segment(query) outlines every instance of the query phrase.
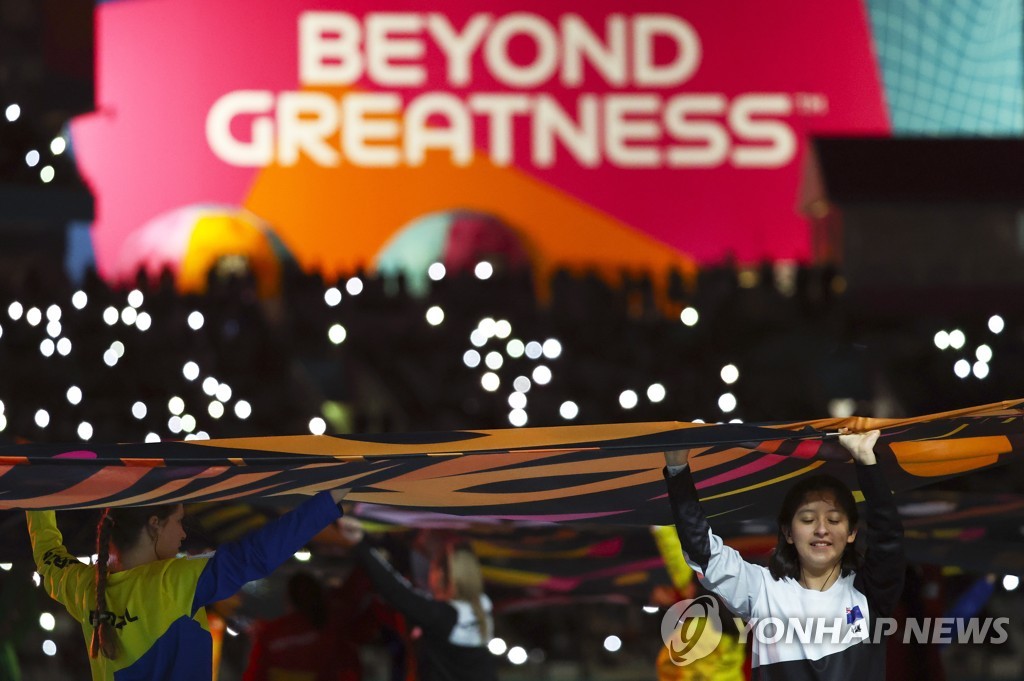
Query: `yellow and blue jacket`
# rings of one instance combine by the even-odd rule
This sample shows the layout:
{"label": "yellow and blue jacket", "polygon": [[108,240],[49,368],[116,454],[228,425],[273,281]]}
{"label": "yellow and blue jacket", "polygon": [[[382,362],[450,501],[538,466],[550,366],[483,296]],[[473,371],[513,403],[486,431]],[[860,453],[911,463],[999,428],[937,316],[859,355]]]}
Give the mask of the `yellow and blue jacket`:
{"label": "yellow and blue jacket", "polygon": [[[157,561],[108,575],[106,594],[107,608],[114,613],[121,654],[114,661],[101,656],[90,659],[92,678],[98,681],[132,681],[136,680],[191,681],[212,678],[212,639],[204,606],[232,596],[246,583],[268,575],[341,514],[327,492],[321,492],[296,508],[237,541],[221,545],[215,553]],[[87,644],[91,639],[90,611],[95,609],[95,568],[81,563],[66,550],[53,511],[26,511],[35,562],[44,587],[82,626]]]}

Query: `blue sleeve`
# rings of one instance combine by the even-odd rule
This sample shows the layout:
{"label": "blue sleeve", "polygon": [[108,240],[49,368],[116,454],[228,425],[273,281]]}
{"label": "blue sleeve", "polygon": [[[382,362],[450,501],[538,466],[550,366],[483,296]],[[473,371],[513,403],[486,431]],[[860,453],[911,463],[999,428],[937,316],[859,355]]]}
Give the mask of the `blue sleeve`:
{"label": "blue sleeve", "polygon": [[236,541],[221,545],[209,560],[198,579],[192,605],[192,615],[208,604],[227,598],[234,594],[247,582],[266,577],[329,524],[341,516],[340,508],[333,502],[329,492],[321,492],[294,509]]}

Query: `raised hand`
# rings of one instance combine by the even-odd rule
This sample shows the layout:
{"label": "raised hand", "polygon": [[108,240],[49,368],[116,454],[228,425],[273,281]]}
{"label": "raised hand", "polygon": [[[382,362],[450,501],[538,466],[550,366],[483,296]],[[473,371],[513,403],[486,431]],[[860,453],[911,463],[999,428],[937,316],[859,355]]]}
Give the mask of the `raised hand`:
{"label": "raised hand", "polygon": [[664,452],[665,456],[666,466],[684,466],[688,465],[689,449],[684,449],[682,450],[670,450]]}
{"label": "raised hand", "polygon": [[881,433],[878,429],[862,433],[853,433],[847,428],[841,428],[839,438],[840,444],[850,452],[852,457],[860,465],[872,465],[877,462],[874,447]]}

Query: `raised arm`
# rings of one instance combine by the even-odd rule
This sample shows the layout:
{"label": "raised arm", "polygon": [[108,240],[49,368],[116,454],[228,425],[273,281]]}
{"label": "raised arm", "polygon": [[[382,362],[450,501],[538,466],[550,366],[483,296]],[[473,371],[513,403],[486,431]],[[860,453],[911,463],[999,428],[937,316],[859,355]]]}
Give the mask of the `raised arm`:
{"label": "raised arm", "polygon": [[76,620],[85,622],[88,605],[92,599],[84,597],[92,592],[96,572],[69,553],[63,544],[62,536],[58,528],[54,511],[26,511],[26,518],[36,569],[40,576],[44,587],[52,598],[64,605]]}
{"label": "raised arm", "polygon": [[418,591],[374,551],[365,540],[364,534],[357,520],[350,518],[343,519],[341,530],[344,540],[352,548],[354,555],[369,577],[377,593],[393,607],[403,613],[414,623],[420,626],[428,633],[436,636],[447,637],[458,620],[458,614],[454,607],[442,601],[438,601]]}
{"label": "raised arm", "polygon": [[336,490],[332,492],[321,492],[257,530],[236,541],[221,545],[209,560],[199,577],[192,603],[192,614],[207,604],[221,600],[234,594],[247,582],[267,576],[321,531],[342,516],[339,504],[348,490]]}
{"label": "raised arm", "polygon": [[666,453],[666,468],[664,472],[666,479],[677,531],[687,563],[696,571],[702,574],[701,584],[722,598],[734,612],[744,618],[751,617],[754,605],[763,588],[767,572],[764,568],[745,562],[737,551],[729,547],[712,531],[704,513],[689,468],[687,451],[678,450]]}
{"label": "raised arm", "polygon": [[864,593],[873,607],[882,616],[890,615],[894,610],[902,593],[906,562],[903,544],[903,528],[891,490],[877,461],[874,447],[880,431],[875,430],[864,433],[841,432],[840,441],[850,452],[856,463],[856,471],[866,508],[867,542],[864,561],[855,578],[855,587]]}

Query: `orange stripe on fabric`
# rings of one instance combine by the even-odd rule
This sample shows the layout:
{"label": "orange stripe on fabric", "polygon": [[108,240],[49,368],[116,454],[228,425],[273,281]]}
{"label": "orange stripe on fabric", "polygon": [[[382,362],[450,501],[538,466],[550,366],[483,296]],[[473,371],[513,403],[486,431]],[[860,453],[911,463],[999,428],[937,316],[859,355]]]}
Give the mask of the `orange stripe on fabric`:
{"label": "orange stripe on fabric", "polygon": [[163,458],[121,458],[121,462],[126,466],[139,466],[152,468],[163,467],[167,464]]}
{"label": "orange stripe on fabric", "polygon": [[974,470],[997,463],[999,455],[1011,452],[1013,448],[1008,438],[1004,436],[984,436],[980,437],[904,442],[895,442],[890,445],[897,458],[898,463],[908,474],[924,477],[934,477]]}
{"label": "orange stripe on fabric", "polygon": [[28,458],[23,456],[0,456],[0,465],[10,466],[19,465],[25,465],[29,463]]}
{"label": "orange stripe on fabric", "polygon": [[14,505],[20,508],[31,509],[38,509],[77,504],[97,504],[102,500],[112,497],[135,484],[151,471],[147,467],[128,467],[117,465],[103,468],[93,475],[68,489],[50,495],[14,501]]}

